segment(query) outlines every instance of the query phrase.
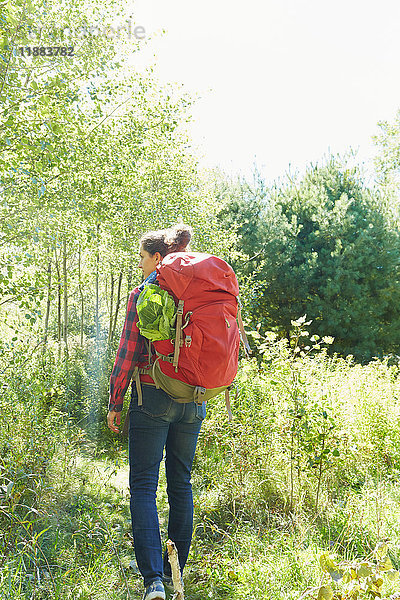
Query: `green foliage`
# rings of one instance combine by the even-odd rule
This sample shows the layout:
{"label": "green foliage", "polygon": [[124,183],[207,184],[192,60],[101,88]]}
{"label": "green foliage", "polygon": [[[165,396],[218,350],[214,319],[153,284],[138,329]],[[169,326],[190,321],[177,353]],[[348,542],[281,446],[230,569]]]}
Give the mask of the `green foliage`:
{"label": "green foliage", "polygon": [[[195,600],[209,597],[242,600],[251,596],[265,600],[298,599],[306,588],[303,598],[316,598],[322,586],[336,594],[351,582],[333,582],[328,572],[320,579],[319,556],[335,553],[333,574],[352,565],[383,565],[386,558],[368,557],[369,549],[382,539],[392,539],[392,571],[398,567],[400,504],[397,482],[400,457],[398,407],[399,385],[398,368],[376,360],[364,366],[330,355],[324,346],[333,340],[314,340],[308,349],[301,343],[311,323],[304,316],[294,322],[291,344],[272,333],[256,338],[260,358],[242,361],[238,377],[238,399],[232,401],[234,421],[228,422],[222,397],[208,402],[208,415],[202,427],[193,474],[195,513],[195,536],[185,578],[186,593]],[[2,564],[0,595],[23,600],[33,597],[120,599],[142,595],[141,577],[129,567],[134,555],[130,535],[127,451],[121,440],[93,423],[105,415],[107,386],[101,382],[95,344],[84,351],[77,345],[70,348],[69,362],[58,356],[57,344],[50,344],[45,353],[34,353],[27,363],[21,347],[15,347],[13,367],[2,390],[1,407],[4,425],[1,432],[0,553]],[[167,540],[167,500],[164,473],[158,498],[162,539]],[[398,583],[383,576],[382,595],[396,592]],[[357,576],[360,583],[379,584],[380,570],[375,581],[361,572]],[[11,403],[14,412],[6,412]]]}
{"label": "green foliage", "polygon": [[384,362],[374,361],[363,367],[335,356],[331,358],[318,339],[309,350],[297,351],[305,323],[300,320],[292,326],[297,332],[291,348],[287,340],[274,340],[275,334],[269,334],[260,343],[261,363],[254,359],[243,363],[238,379],[239,396],[233,407],[235,418],[232,424],[226,424],[222,403],[208,405],[212,418],[203,425],[201,449],[196,463],[204,474],[204,490],[214,490],[206,495],[222,513],[246,514],[258,523],[268,519],[269,512],[277,509],[289,512],[307,511],[323,515],[332,501],[346,502],[347,494],[360,489],[370,481],[380,477],[397,478],[397,462],[400,457],[398,409],[392,398],[398,395],[398,367],[390,367]]}
{"label": "green foliage", "polygon": [[395,222],[398,224],[399,218],[398,188],[399,184],[400,149],[399,142],[400,118],[400,111],[397,112],[393,122],[381,121],[378,123],[380,130],[379,134],[373,137],[375,143],[378,148],[379,152],[375,160],[375,165],[378,179],[380,186],[383,190],[389,202],[390,207]]}
{"label": "green foliage", "polygon": [[354,561],[337,561],[335,556],[330,553],[323,553],[320,557],[320,565],[323,571],[329,574],[332,583],[321,585],[316,596],[317,600],[352,600],[360,598],[381,598],[383,585],[386,577],[391,583],[399,580],[399,572],[393,568],[392,562],[388,555],[388,545],[384,542],[380,542],[376,546],[370,558]]}
{"label": "green foliage", "polygon": [[[246,260],[238,260],[236,266],[240,273],[248,275],[250,264],[254,279],[249,281],[250,291],[247,301],[247,309],[253,320],[261,323],[263,329],[273,329],[289,339],[292,328],[291,321],[304,312],[313,320],[313,333],[323,336],[328,333],[335,338],[332,349],[343,355],[351,353],[359,360],[367,361],[372,357],[392,353],[397,354],[400,346],[399,325],[400,288],[398,281],[398,256],[400,240],[398,230],[394,227],[386,203],[379,193],[366,188],[357,169],[348,167],[337,159],[331,158],[325,166],[311,168],[300,182],[290,179],[286,185],[265,190],[265,186],[258,186],[251,190],[243,183],[239,189],[230,191],[233,197],[221,214],[222,223],[235,222],[242,236],[239,249],[243,252]],[[251,223],[251,228],[257,235],[245,230],[246,223]]]}
{"label": "green foliage", "polygon": [[[120,41],[91,36],[74,40],[76,58],[28,61],[16,48],[28,43],[24,36],[41,20],[43,44],[52,37],[59,12],[74,30],[94,22],[104,25],[114,14],[124,20],[126,9],[118,4],[46,1],[3,2],[0,79],[0,181],[2,196],[0,203],[0,332],[0,414],[0,596],[11,600],[126,599],[142,595],[141,579],[130,566],[133,552],[129,529],[127,449],[105,426],[109,376],[128,292],[140,281],[134,270],[138,241],[144,231],[170,225],[181,219],[194,227],[193,249],[218,253],[238,269],[246,311],[257,324],[252,333],[257,358],[242,362],[238,377],[239,395],[233,403],[234,422],[227,422],[221,397],[210,403],[202,431],[194,470],[195,536],[186,576],[188,594],[195,600],[210,598],[293,600],[310,584],[323,595],[339,594],[339,586],[350,585],[379,595],[381,572],[397,577],[381,545],[373,557],[360,560],[379,539],[399,539],[400,501],[397,488],[400,447],[398,367],[378,358],[363,366],[327,353],[326,345],[363,359],[398,349],[398,220],[387,198],[366,189],[358,173],[333,160],[324,167],[311,169],[303,180],[270,190],[256,173],[254,184],[228,183],[198,171],[196,159],[189,155],[185,124],[190,117],[191,98],[171,86],[161,87],[150,75],[127,74],[124,61],[133,48]],[[331,574],[343,573],[338,584],[319,580],[318,557],[336,551]],[[162,538],[167,536],[165,479],[159,493]],[[396,567],[400,561],[394,544],[391,559]],[[396,582],[385,582],[394,593]]]}
{"label": "green foliage", "polygon": [[215,194],[217,199],[221,204],[221,209],[218,214],[218,218],[224,230],[236,232],[229,246],[231,264],[239,275],[252,274],[254,270],[254,262],[263,252],[267,231],[263,217],[264,213],[264,204],[267,191],[265,183],[255,169],[253,186],[244,180],[226,180],[220,173],[217,179]]}
{"label": "green foliage", "polygon": [[[245,502],[245,511],[257,514],[269,499],[281,509],[291,512],[295,511],[304,503],[316,512],[322,485],[340,455],[337,418],[328,387],[327,360],[326,350],[321,354],[321,343],[316,342],[306,351],[300,349],[299,341],[303,335],[308,335],[303,326],[311,324],[303,317],[294,322],[293,348],[284,340],[276,341],[276,335],[271,332],[260,340],[259,349],[262,359],[259,365],[255,359],[243,364],[238,382],[240,398],[236,407],[236,423],[230,430],[222,423],[213,434],[213,439],[219,448],[211,453],[213,460],[223,461],[229,471],[224,478],[212,482],[223,489],[221,495],[235,505]],[[318,374],[306,374],[305,363],[316,368]],[[317,366],[312,358],[314,352],[322,356],[322,364]],[[214,469],[214,465],[206,460],[207,480]],[[240,478],[244,468],[247,479]],[[280,464],[279,474],[274,466]],[[315,390],[315,377],[319,379]],[[247,497],[252,506],[247,505]],[[227,447],[223,446],[226,439]]]}
{"label": "green foliage", "polygon": [[[109,372],[111,368],[107,361],[114,347],[125,312],[127,295],[141,279],[136,272],[138,241],[144,231],[171,225],[180,219],[192,225],[195,231],[193,249],[217,252],[224,247],[224,239],[212,218],[216,212],[209,187],[200,180],[195,159],[188,153],[188,141],[184,129],[193,99],[171,85],[160,86],[150,73],[139,75],[126,68],[126,61],[133,50],[139,50],[138,40],[127,41],[122,35],[111,41],[103,36],[79,36],[80,29],[95,24],[102,28],[117,14],[123,23],[129,7],[114,2],[110,4],[71,2],[65,7],[55,0],[45,4],[38,0],[28,2],[6,3],[2,42],[4,59],[0,68],[0,96],[3,108],[0,112],[0,183],[2,190],[0,205],[0,308],[0,322],[5,332],[0,352],[11,353],[13,344],[32,338],[41,349],[57,341],[59,351],[65,358],[65,371],[72,367],[67,360],[78,339],[81,347],[94,338],[97,346],[92,350],[99,368],[92,379],[103,380],[100,364]],[[41,46],[61,34],[56,26],[60,12],[69,26],[76,54],[73,61],[60,56],[30,59],[21,55],[20,48],[41,24]],[[101,412],[92,397],[92,412]]]}
{"label": "green foliage", "polygon": [[[317,512],[320,488],[324,472],[331,466],[332,460],[340,455],[337,445],[337,441],[333,435],[333,431],[336,427],[336,422],[332,415],[332,409],[326,394],[317,400],[304,393],[304,381],[302,377],[302,363],[297,357],[304,357],[321,349],[321,342],[318,336],[313,336],[312,346],[305,346],[303,350],[299,344],[301,338],[310,335],[304,328],[310,325],[312,321],[306,321],[306,315],[290,323],[295,330],[291,337],[293,353],[289,360],[289,365],[291,377],[288,389],[291,400],[291,404],[288,409],[288,414],[291,421],[291,439],[290,446],[291,454],[290,458],[291,462],[290,480],[291,490],[290,507],[293,508],[294,473],[297,469],[297,477],[300,482],[301,472],[307,468],[315,471],[318,482],[315,503],[315,510]],[[261,346],[261,352],[268,352],[268,337]],[[325,337],[326,343],[333,341]],[[322,393],[324,392],[322,381]]]}

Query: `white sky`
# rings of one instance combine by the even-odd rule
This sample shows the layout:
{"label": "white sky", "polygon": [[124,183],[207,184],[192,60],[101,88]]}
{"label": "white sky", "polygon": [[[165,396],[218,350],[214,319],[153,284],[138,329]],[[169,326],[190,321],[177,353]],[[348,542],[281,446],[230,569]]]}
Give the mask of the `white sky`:
{"label": "white sky", "polygon": [[[131,58],[134,68],[142,68],[144,64],[155,64],[155,74],[163,81],[183,83],[187,91],[201,94],[193,110],[194,122],[190,126],[191,135],[205,166],[219,165],[228,172],[250,175],[254,161],[268,181],[283,176],[288,167],[302,171],[307,163],[319,161],[328,153],[342,153],[351,148],[359,151],[358,162],[368,160],[375,151],[370,137],[378,132],[377,121],[393,119],[400,104],[400,2],[393,0],[303,0],[172,0],[135,0],[133,13],[136,24],[143,25],[152,40]],[[152,35],[163,29],[167,30],[165,35]]]}

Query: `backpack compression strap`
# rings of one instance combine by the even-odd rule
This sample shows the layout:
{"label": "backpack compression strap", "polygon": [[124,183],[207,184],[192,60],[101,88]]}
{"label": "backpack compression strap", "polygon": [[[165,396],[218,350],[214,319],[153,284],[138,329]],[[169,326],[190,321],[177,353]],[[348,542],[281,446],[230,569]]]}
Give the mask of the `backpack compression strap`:
{"label": "backpack compression strap", "polygon": [[177,309],[176,330],[174,350],[173,365],[177,374],[178,370],[178,362],[179,358],[180,348],[183,344],[182,331],[183,309],[184,305],[184,300],[179,300]]}

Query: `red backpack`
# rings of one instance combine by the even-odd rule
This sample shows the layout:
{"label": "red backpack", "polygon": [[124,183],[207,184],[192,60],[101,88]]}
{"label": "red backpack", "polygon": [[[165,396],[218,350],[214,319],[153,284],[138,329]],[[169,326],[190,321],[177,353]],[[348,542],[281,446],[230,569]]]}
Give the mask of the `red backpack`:
{"label": "red backpack", "polygon": [[239,288],[234,270],[224,260],[212,255],[201,253],[176,252],[167,255],[157,267],[157,280],[161,288],[167,291],[175,300],[177,307],[176,332],[175,340],[163,340],[153,342],[156,357],[151,374],[157,386],[163,389],[178,401],[185,402],[196,401],[200,403],[225,390],[228,410],[230,416],[228,389],[236,376],[238,365],[239,344],[241,337],[247,353],[251,352],[248,344],[240,314]]}

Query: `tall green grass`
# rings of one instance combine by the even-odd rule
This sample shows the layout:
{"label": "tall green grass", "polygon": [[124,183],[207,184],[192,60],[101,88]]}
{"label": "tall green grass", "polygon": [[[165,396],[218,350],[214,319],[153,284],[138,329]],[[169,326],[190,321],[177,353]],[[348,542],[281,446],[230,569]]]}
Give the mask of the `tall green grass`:
{"label": "tall green grass", "polygon": [[[399,368],[379,359],[361,367],[352,360],[329,355],[322,340],[315,340],[309,350],[301,345],[301,322],[294,349],[270,336],[260,341],[257,358],[242,361],[237,379],[238,397],[232,400],[233,421],[229,423],[222,397],[209,402],[198,445],[193,474],[195,513],[194,539],[185,577],[187,600],[214,598],[269,600],[298,599],[308,587],[310,599],[326,576],[319,566],[319,556],[325,551],[336,555],[338,560],[356,560],[370,554],[379,540],[388,539],[393,566],[399,566],[400,528],[400,494],[398,484],[400,459],[399,391]],[[141,598],[142,582],[134,567],[130,525],[127,454],[126,442],[109,434],[104,423],[108,390],[94,381],[97,367],[81,351],[71,352],[68,365],[50,350],[11,371],[0,397],[2,424],[0,433],[0,598],[12,600],[77,598],[81,600]],[[164,475],[161,471],[158,498],[162,536],[166,540],[167,506]],[[388,597],[399,589],[395,581],[383,593]]]}

